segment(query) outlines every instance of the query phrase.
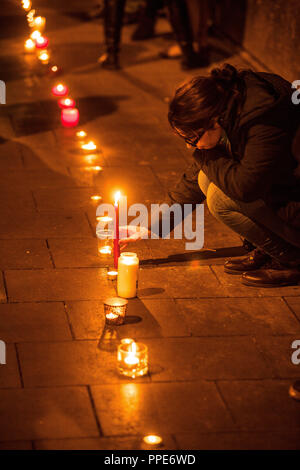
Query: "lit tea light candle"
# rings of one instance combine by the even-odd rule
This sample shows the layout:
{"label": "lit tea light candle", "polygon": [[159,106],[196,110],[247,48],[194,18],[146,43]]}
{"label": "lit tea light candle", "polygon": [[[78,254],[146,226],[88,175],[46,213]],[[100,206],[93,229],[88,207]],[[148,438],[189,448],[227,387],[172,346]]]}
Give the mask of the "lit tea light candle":
{"label": "lit tea light candle", "polygon": [[111,255],[112,251],[112,248],[109,246],[105,246],[99,249],[99,253],[103,255]]}
{"label": "lit tea light candle", "polygon": [[27,52],[31,52],[35,51],[36,46],[35,42],[31,39],[27,39],[24,44],[25,51]]}
{"label": "lit tea light candle", "polygon": [[118,277],[117,290],[119,297],[130,298],[136,297],[137,292],[138,280],[139,264],[139,260],[136,254],[137,253],[125,252],[120,255],[118,262]]}
{"label": "lit tea light candle", "polygon": [[108,271],[107,274],[108,279],[112,281],[115,281],[116,280],[118,275],[118,271]]}
{"label": "lit tea light candle", "polygon": [[61,109],[65,109],[74,108],[75,106],[75,101],[73,99],[69,98],[63,98],[58,101],[58,104]]}
{"label": "lit tea light candle", "polygon": [[98,201],[102,199],[103,198],[99,195],[93,195],[92,197],[91,195],[91,200],[96,201]]}
{"label": "lit tea light candle", "polygon": [[34,27],[40,31],[44,30],[46,23],[46,18],[41,16],[38,16],[33,19],[33,27]]}
{"label": "lit tea light candle", "polygon": [[148,350],[147,346],[141,343],[136,343],[134,340],[128,339],[122,341],[118,348],[118,354],[117,358],[118,366],[118,370],[120,374],[134,379],[134,378],[148,374]]}
{"label": "lit tea light candle", "polygon": [[39,53],[38,58],[43,64],[47,64],[49,63],[49,59],[50,57],[48,52],[44,50]]}
{"label": "lit tea light candle", "polygon": [[30,36],[31,38],[31,39],[35,40],[40,37],[41,37],[41,35],[40,31],[36,30],[32,32]]}
{"label": "lit tea light candle", "polygon": [[104,301],[104,305],[105,319],[107,324],[112,325],[119,325],[124,323],[128,302],[128,301],[117,297],[114,297],[107,299]]}
{"label": "lit tea light candle", "polygon": [[162,438],[160,436],[156,435],[148,435],[143,438],[143,440],[144,442],[149,445],[158,445],[162,443]]}
{"label": "lit tea light candle", "polygon": [[25,11],[29,11],[31,8],[31,0],[22,0],[22,6]]}
{"label": "lit tea light candle", "polygon": [[35,41],[36,47],[38,49],[46,49],[49,44],[49,39],[47,37],[43,36],[39,36]]}
{"label": "lit tea light candle", "polygon": [[76,108],[73,108],[69,109],[62,109],[61,114],[61,121],[63,126],[68,128],[77,126],[79,122],[79,110]]}
{"label": "lit tea light candle", "polygon": [[62,69],[56,65],[52,65],[49,69],[49,74],[52,76],[57,76],[61,74],[62,73]]}
{"label": "lit tea light candle", "polygon": [[98,148],[97,147],[96,144],[92,141],[87,142],[89,143],[83,144],[81,146],[82,150],[89,152],[94,151]]}
{"label": "lit tea light candle", "polygon": [[67,86],[61,83],[60,83],[56,85],[52,88],[52,93],[54,96],[58,96],[62,97],[67,95],[69,91]]}
{"label": "lit tea light candle", "polygon": [[78,131],[76,132],[76,136],[79,140],[83,140],[87,135],[87,133],[83,130]]}

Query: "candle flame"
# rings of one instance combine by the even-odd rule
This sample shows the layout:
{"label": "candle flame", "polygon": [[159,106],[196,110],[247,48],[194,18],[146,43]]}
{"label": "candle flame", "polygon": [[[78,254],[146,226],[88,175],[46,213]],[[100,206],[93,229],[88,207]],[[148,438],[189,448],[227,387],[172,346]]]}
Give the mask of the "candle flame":
{"label": "candle flame", "polygon": [[65,104],[68,105],[71,103],[71,100],[67,98],[65,100]]}
{"label": "candle flame", "polygon": [[31,39],[27,39],[25,42],[25,48],[29,50],[34,49],[35,45],[34,41]]}
{"label": "candle flame", "polygon": [[63,91],[64,87],[63,84],[58,84],[57,87],[56,87],[59,92]]}
{"label": "candle flame", "polygon": [[85,131],[81,130],[82,131],[78,131],[76,134],[76,136],[82,138],[82,137],[86,137],[87,133]]}
{"label": "candle flame", "polygon": [[121,196],[121,192],[119,190],[115,195],[115,203],[113,204],[118,205],[119,200]]}
{"label": "candle flame", "polygon": [[42,22],[42,18],[43,17],[39,16],[35,18],[34,21],[36,25],[40,25]]}
{"label": "candle flame", "polygon": [[39,55],[39,59],[42,61],[47,61],[49,58],[49,54],[46,52],[44,52]]}
{"label": "candle flame", "polygon": [[157,445],[161,443],[162,442],[162,438],[160,436],[156,435],[148,435],[143,438],[143,439],[146,444]]}
{"label": "candle flame", "polygon": [[93,141],[89,141],[87,144],[83,144],[81,147],[82,149],[87,150],[95,150],[97,147]]}
{"label": "candle flame", "polygon": [[34,30],[30,36],[32,39],[37,40],[41,35],[40,31],[36,30],[35,31]]}
{"label": "candle flame", "polygon": [[102,199],[102,197],[98,195],[93,195],[92,197],[91,195],[91,200],[97,201]]}
{"label": "candle flame", "polygon": [[54,66],[50,69],[54,72],[56,72],[58,69],[58,67],[56,66]]}

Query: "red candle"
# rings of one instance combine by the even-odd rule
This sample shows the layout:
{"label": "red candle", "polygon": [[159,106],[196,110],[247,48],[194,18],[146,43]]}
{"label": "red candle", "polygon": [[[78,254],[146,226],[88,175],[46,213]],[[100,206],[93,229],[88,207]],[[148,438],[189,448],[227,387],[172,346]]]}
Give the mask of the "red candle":
{"label": "red candle", "polygon": [[58,96],[62,97],[67,95],[69,90],[67,86],[60,83],[52,88],[52,92],[54,96]]}
{"label": "red candle", "polygon": [[114,205],[115,211],[115,220],[114,241],[114,268],[117,269],[118,267],[118,259],[120,255],[119,236],[119,206],[120,192],[118,191],[115,196],[115,201]]}
{"label": "red candle", "polygon": [[61,121],[63,126],[66,127],[74,127],[78,124],[79,120],[79,112],[77,108],[70,108],[68,109],[62,109],[61,114]]}
{"label": "red candle", "polygon": [[73,99],[69,98],[63,98],[58,101],[58,103],[60,108],[63,109],[74,108],[75,106],[75,101]]}
{"label": "red candle", "polygon": [[36,38],[35,42],[37,50],[38,49],[46,49],[49,43],[49,41],[47,37],[41,36],[37,38]]}

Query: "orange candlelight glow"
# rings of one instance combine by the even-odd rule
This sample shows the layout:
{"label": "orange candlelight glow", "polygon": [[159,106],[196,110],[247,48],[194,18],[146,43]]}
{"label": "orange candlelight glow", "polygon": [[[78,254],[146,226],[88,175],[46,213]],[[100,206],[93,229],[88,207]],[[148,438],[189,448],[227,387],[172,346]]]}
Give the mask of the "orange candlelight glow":
{"label": "orange candlelight glow", "polygon": [[34,30],[31,34],[31,36],[30,34],[31,39],[35,40],[40,37],[41,37],[41,35],[40,31],[36,30]]}
{"label": "orange candlelight glow", "polygon": [[31,39],[27,39],[25,42],[24,47],[27,52],[33,52],[35,49],[35,42]]}
{"label": "orange candlelight glow", "polygon": [[49,55],[47,51],[40,51],[42,52],[38,55],[38,59],[44,64],[48,64],[49,60]]}
{"label": "orange candlelight glow", "polygon": [[160,436],[156,435],[148,435],[144,437],[143,440],[146,444],[154,445],[158,445],[162,443],[162,438]]}
{"label": "orange candlelight glow", "polygon": [[86,137],[87,135],[87,133],[83,130],[79,130],[81,131],[76,132],[76,136],[81,139]]}
{"label": "orange candlelight glow", "polygon": [[86,144],[82,144],[81,147],[83,150],[88,151],[92,151],[97,149],[97,148],[96,144],[92,141],[90,141]]}
{"label": "orange candlelight glow", "polygon": [[91,200],[96,201],[100,200],[103,198],[101,196],[97,195],[93,195],[92,197],[91,195]]}
{"label": "orange candlelight glow", "polygon": [[119,190],[116,194],[115,192],[115,200],[114,205],[118,205],[119,200],[121,196],[121,192]]}

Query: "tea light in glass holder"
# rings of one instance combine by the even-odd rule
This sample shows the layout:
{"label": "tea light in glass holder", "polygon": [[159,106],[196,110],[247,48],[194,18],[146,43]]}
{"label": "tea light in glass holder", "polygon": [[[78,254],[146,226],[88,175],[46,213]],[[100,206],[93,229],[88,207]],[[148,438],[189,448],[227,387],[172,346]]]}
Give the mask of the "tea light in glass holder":
{"label": "tea light in glass holder", "polygon": [[97,147],[95,143],[92,141],[88,141],[90,142],[81,145],[82,152],[89,153],[97,151]]}
{"label": "tea light in glass holder", "polygon": [[63,97],[67,95],[69,90],[67,86],[61,83],[60,83],[56,85],[52,88],[52,94],[55,96]]}
{"label": "tea light in glass holder", "polygon": [[22,0],[22,6],[25,11],[29,11],[31,8],[31,0]]}
{"label": "tea light in glass holder", "polygon": [[108,229],[102,229],[96,231],[97,240],[98,244],[98,255],[102,257],[103,258],[109,258],[112,256],[113,250],[113,231]]}
{"label": "tea light in glass holder", "polygon": [[57,76],[61,74],[62,74],[62,69],[56,65],[52,65],[49,69],[49,75],[53,76]]}
{"label": "tea light in glass holder", "polygon": [[61,109],[65,109],[74,108],[75,106],[75,100],[70,98],[63,98],[58,101],[58,104]]}
{"label": "tea light in glass holder", "polygon": [[61,114],[61,121],[63,126],[68,128],[77,126],[79,122],[79,110],[76,108],[70,108],[66,109],[62,109]]}
{"label": "tea light in glass holder", "polygon": [[38,49],[46,49],[49,44],[49,40],[48,38],[43,36],[38,36],[35,41],[36,47]]}
{"label": "tea light in glass holder", "polygon": [[38,37],[41,37],[41,35],[40,31],[36,30],[35,30],[31,33],[30,38],[35,41]]}
{"label": "tea light in glass holder", "polygon": [[33,27],[40,31],[43,31],[45,28],[46,22],[46,18],[41,16],[36,16],[38,17],[33,18]]}
{"label": "tea light in glass holder", "polygon": [[148,350],[147,346],[141,343],[137,343],[131,339],[122,339],[118,349],[117,364],[118,370],[120,374],[133,379],[137,377],[146,375],[148,372]]}
{"label": "tea light in glass holder", "polygon": [[41,50],[38,55],[38,59],[44,64],[47,65],[49,63],[49,59],[50,57],[48,52],[46,51],[48,50]]}
{"label": "tea light in glass holder", "polygon": [[104,302],[104,306],[105,318],[106,323],[110,325],[120,325],[124,323],[128,302],[127,300],[119,298],[120,297],[113,297],[108,299],[107,298]]}
{"label": "tea light in glass holder", "polygon": [[26,52],[34,52],[36,48],[36,45],[34,41],[30,38],[31,39],[27,39],[24,44],[24,48]]}
{"label": "tea light in glass holder", "polygon": [[118,275],[118,271],[113,270],[109,270],[108,272],[107,270],[107,278],[112,281],[115,281],[116,280]]}

